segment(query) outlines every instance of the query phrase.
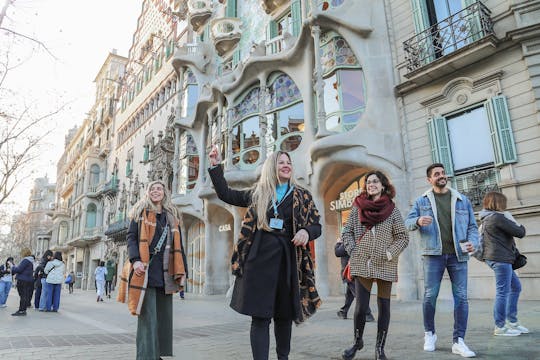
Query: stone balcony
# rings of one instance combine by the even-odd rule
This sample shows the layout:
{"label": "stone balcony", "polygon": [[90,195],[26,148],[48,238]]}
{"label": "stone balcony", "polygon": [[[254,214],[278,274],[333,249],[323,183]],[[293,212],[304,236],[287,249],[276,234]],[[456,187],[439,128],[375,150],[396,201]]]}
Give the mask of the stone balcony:
{"label": "stone balcony", "polygon": [[238,18],[227,18],[212,19],[211,26],[211,35],[217,54],[221,56],[228,54],[236,47],[241,38],[242,32],[241,27],[242,21]]}
{"label": "stone balcony", "polygon": [[212,15],[212,0],[190,0],[188,3],[188,21],[192,27],[195,32],[199,32],[204,26],[208,20]]}
{"label": "stone balcony", "polygon": [[269,14],[273,13],[276,10],[282,6],[290,2],[290,0],[261,0],[260,3],[261,6],[266,13]]}

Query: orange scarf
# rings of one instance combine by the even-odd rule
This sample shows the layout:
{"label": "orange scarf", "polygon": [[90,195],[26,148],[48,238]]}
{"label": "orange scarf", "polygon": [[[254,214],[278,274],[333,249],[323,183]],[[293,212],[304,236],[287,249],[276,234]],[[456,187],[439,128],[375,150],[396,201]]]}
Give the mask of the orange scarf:
{"label": "orange scarf", "polygon": [[[168,214],[168,223],[172,224],[169,235],[167,233],[166,252],[169,248],[168,255],[168,259],[164,259],[164,263],[168,263],[167,273],[164,277],[165,289],[165,294],[172,294],[177,292],[183,288],[185,283],[185,266],[182,256],[182,247],[181,236],[178,227],[178,220]],[[133,266],[128,258],[123,267],[117,300],[123,303],[127,301],[129,310],[132,315],[139,315],[141,310],[142,305],[148,280],[148,271],[142,276],[134,275]],[[139,256],[147,271],[150,259],[150,251],[149,246],[153,238],[156,228],[156,213],[150,210],[144,210],[139,221]]]}

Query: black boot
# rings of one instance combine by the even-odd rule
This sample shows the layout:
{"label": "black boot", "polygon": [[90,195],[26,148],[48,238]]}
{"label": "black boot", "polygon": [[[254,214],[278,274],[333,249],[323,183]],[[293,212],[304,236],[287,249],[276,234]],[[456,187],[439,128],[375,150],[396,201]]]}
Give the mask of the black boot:
{"label": "black boot", "polygon": [[382,330],[384,331],[379,331],[377,334],[377,339],[375,353],[375,359],[378,360],[387,360],[387,358],[384,352],[384,348],[386,340],[387,332],[388,331]]}
{"label": "black boot", "polygon": [[363,343],[362,336],[359,329],[355,329],[355,343],[349,348],[343,351],[342,355],[342,359],[345,360],[351,360],[354,358],[357,351],[363,348]]}

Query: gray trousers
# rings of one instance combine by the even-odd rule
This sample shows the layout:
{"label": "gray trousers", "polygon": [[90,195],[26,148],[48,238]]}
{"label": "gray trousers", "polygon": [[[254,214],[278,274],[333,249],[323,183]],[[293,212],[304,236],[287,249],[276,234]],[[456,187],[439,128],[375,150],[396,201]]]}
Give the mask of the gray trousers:
{"label": "gray trousers", "polygon": [[138,318],[136,343],[137,351],[137,360],[156,360],[163,356],[173,356],[173,342],[172,295],[166,295],[163,288],[147,288],[140,314]]}

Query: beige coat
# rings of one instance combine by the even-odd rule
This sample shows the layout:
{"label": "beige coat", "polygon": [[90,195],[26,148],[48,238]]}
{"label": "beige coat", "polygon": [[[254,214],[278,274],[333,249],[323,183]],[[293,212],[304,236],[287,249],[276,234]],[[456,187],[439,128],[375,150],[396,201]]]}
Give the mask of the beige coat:
{"label": "beige coat", "polygon": [[353,206],[342,232],[341,237],[347,252],[350,256],[350,271],[352,276],[360,276],[366,278],[380,279],[392,282],[398,282],[398,276],[397,272],[398,264],[398,258],[400,254],[407,246],[409,241],[409,237],[399,210],[395,208],[387,219],[382,222],[377,224],[363,236],[358,245],[356,242],[360,236],[366,232],[366,228],[360,222],[357,206]]}

